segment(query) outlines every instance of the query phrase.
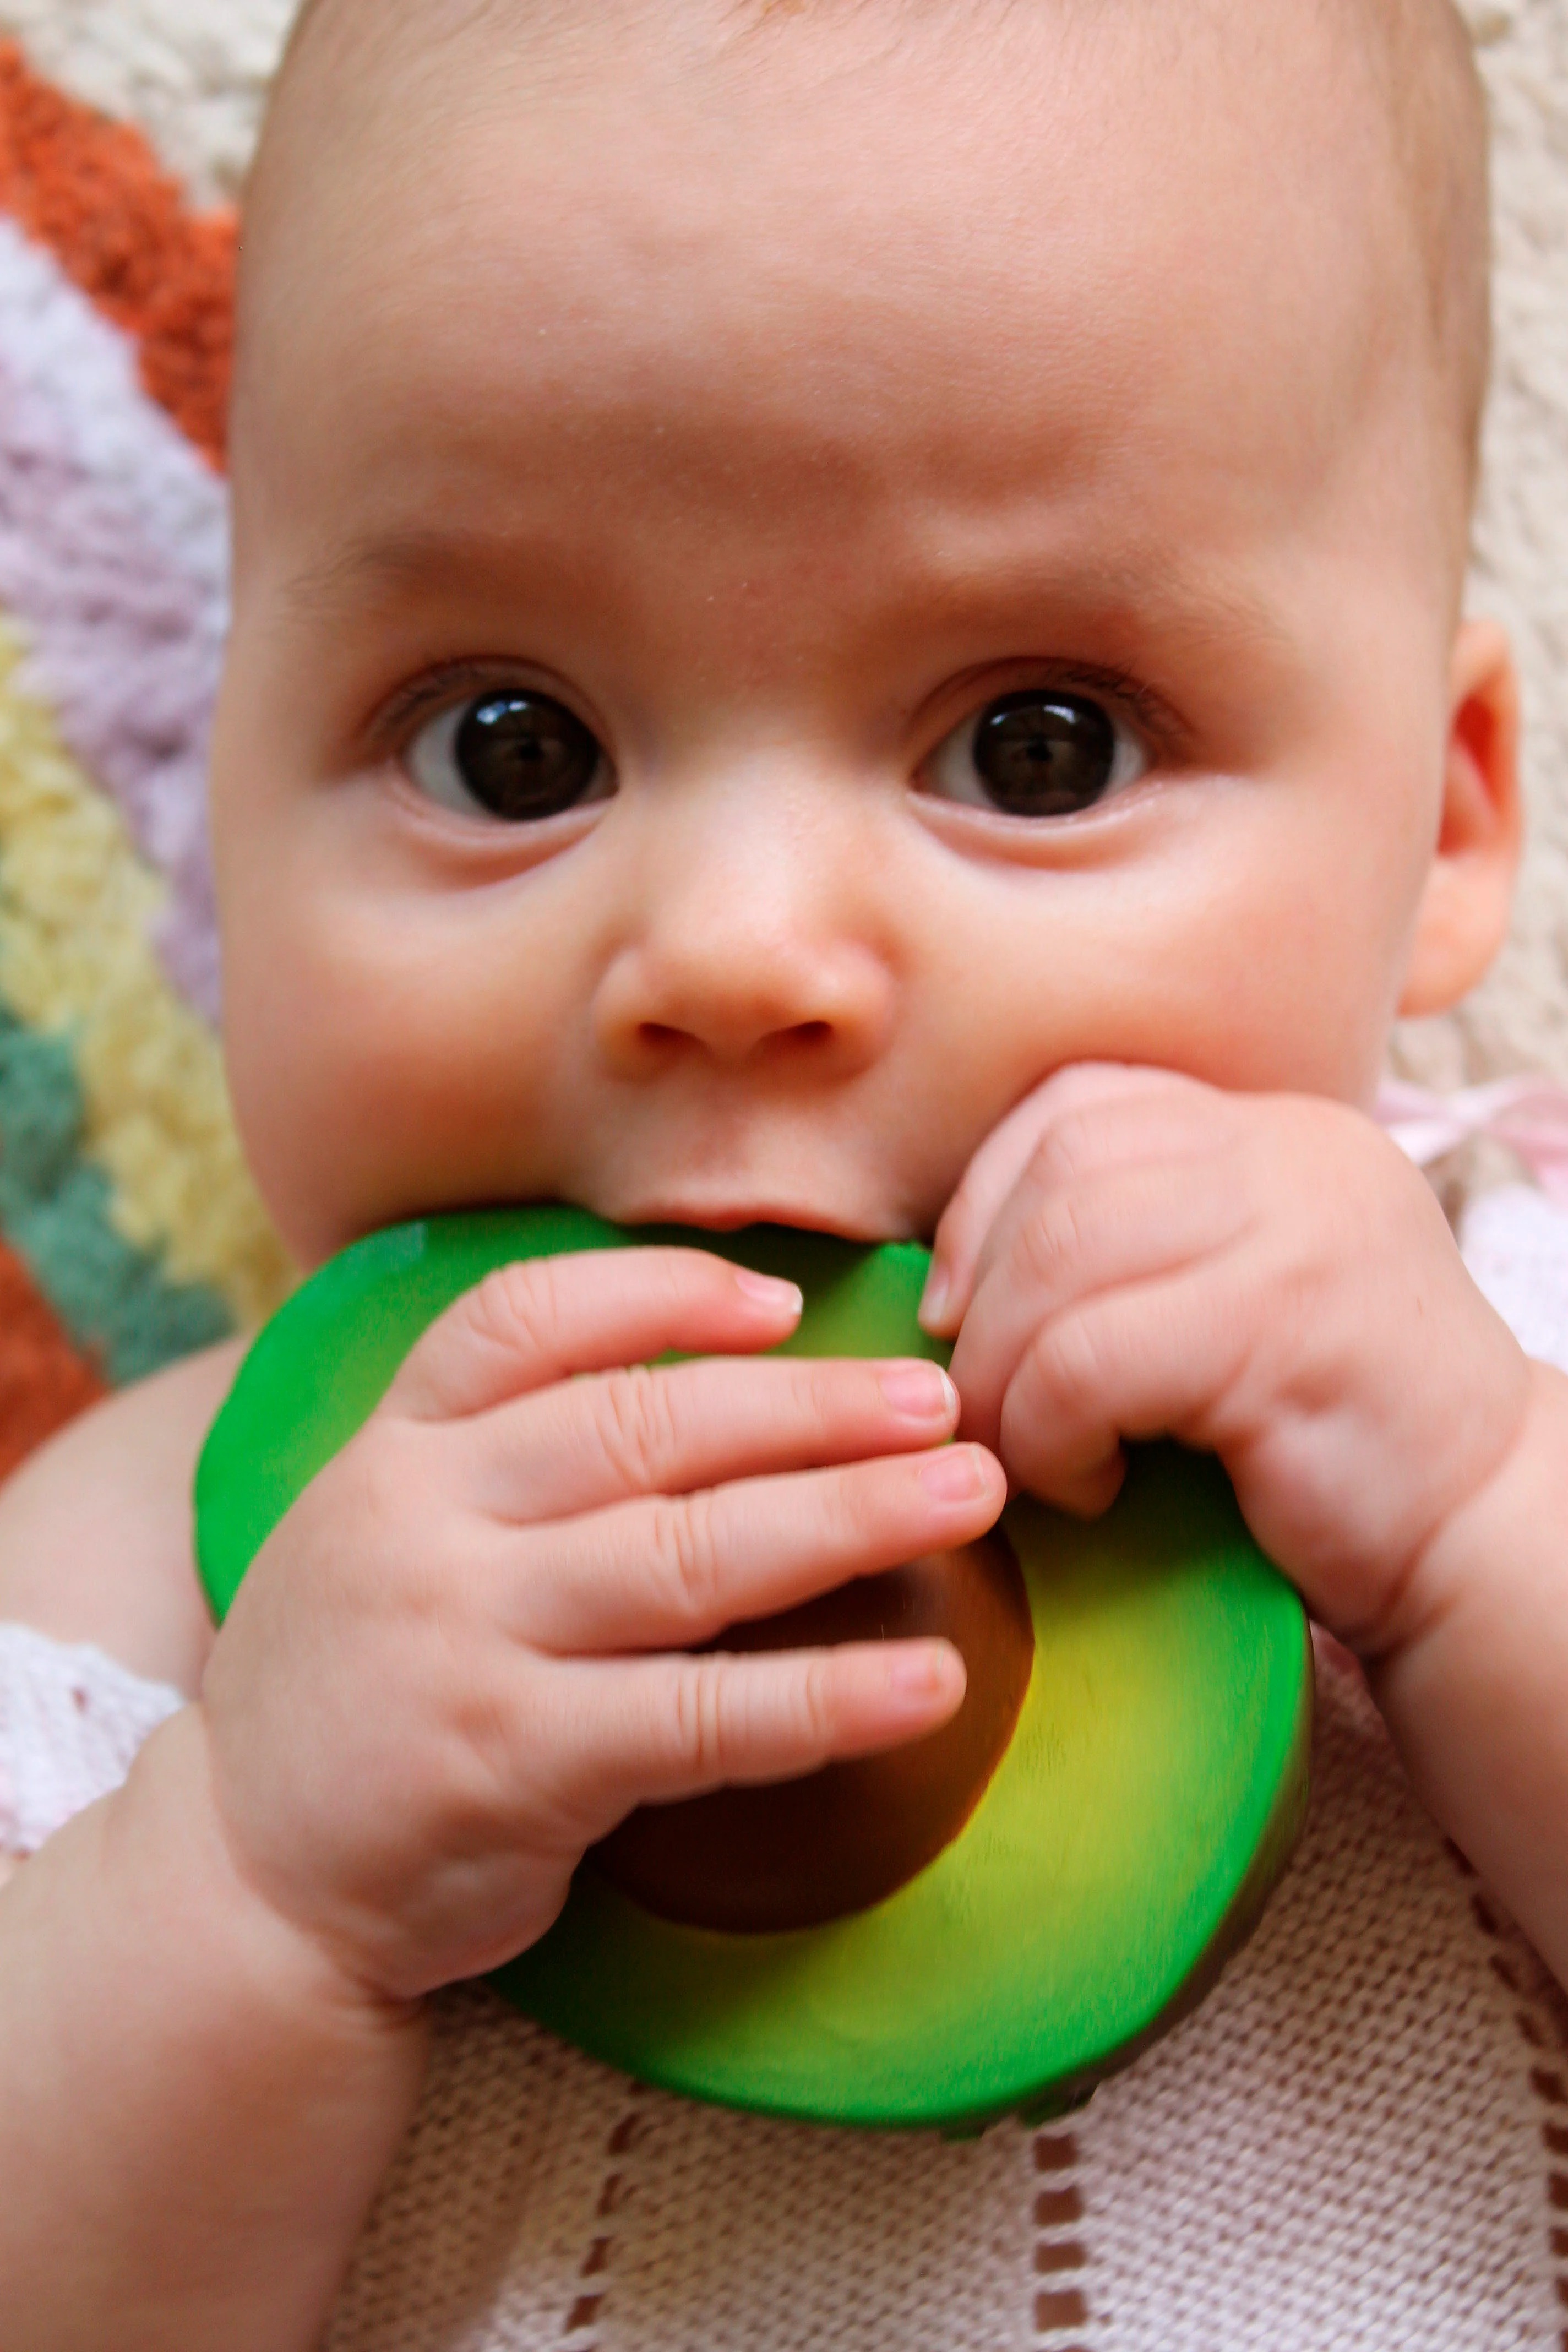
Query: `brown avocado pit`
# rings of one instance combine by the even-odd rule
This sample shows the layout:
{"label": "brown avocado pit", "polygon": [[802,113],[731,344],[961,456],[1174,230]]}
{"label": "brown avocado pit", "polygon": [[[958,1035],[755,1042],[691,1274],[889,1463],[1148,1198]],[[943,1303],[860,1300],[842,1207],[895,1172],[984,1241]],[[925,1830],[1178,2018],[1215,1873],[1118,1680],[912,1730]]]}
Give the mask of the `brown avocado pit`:
{"label": "brown avocado pit", "polygon": [[1009,1541],[994,1529],[978,1541],[851,1582],[792,1611],[731,1628],[712,1648],[753,1652],[916,1636],[945,1636],[964,1657],[968,1681],[963,1702],[950,1722],[923,1738],[883,1753],[834,1763],[795,1781],[723,1790],[677,1803],[640,1808],[591,1852],[594,1864],[613,1885],[652,1914],[673,1922],[736,1934],[808,1928],[868,1907],[914,1878],[952,1841],[976,1807],[1011,1741],[1034,1665],[1034,1634],[1025,1581]]}

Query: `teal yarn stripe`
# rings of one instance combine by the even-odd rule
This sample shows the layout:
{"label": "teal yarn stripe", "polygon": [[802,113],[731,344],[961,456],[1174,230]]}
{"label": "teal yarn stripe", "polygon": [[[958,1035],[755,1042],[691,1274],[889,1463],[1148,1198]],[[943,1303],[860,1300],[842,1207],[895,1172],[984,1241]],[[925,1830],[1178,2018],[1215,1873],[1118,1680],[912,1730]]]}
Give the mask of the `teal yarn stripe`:
{"label": "teal yarn stripe", "polygon": [[0,1231],[23,1259],[73,1340],[113,1386],[120,1387],[230,1335],[235,1326],[226,1301],[204,1285],[173,1282],[163,1270],[162,1257],[136,1247],[116,1231],[111,1218],[112,1188],[109,1176],[82,1155],[83,1102],[68,1039],[27,1028],[0,1000]]}

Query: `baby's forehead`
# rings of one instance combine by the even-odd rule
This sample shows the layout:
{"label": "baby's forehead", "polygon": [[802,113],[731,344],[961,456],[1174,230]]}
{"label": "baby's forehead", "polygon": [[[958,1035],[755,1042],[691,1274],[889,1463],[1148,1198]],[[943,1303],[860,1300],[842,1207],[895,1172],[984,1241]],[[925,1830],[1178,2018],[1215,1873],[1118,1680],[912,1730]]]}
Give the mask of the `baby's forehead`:
{"label": "baby's forehead", "polygon": [[[1052,102],[1063,67],[1089,57],[1110,91],[1134,78],[1165,83],[1173,105],[1193,109],[1195,139],[1205,112],[1243,100],[1255,111],[1313,115],[1323,102],[1347,135],[1331,160],[1358,169],[1354,131],[1369,110],[1379,119],[1428,261],[1436,245],[1460,242],[1485,121],[1468,38],[1452,0],[1270,0],[1266,12],[1237,0],[304,0],[275,90],[269,136],[304,92],[363,112],[379,89],[396,87],[398,105],[380,110],[384,131],[402,139],[467,105],[483,109],[500,87],[529,95],[541,113],[637,78],[650,103],[668,108],[684,95],[697,113],[759,79],[854,79],[858,106],[872,117],[896,100],[899,60],[928,45],[961,65],[952,104],[985,106],[1000,131],[1019,115],[1044,148],[1061,126]],[[945,129],[939,113],[926,126],[933,142]]]}
{"label": "baby's forehead", "polygon": [[[1022,50],[1033,44],[1047,65],[1064,45],[1095,44],[1110,74],[1143,52],[1189,102],[1231,103],[1239,80],[1254,106],[1310,102],[1310,82],[1332,84],[1335,103],[1352,110],[1370,94],[1384,120],[1436,307],[1463,299],[1463,287],[1444,279],[1485,268],[1485,109],[1466,30],[1452,0],[1270,0],[1267,9],[1229,0],[304,0],[279,87],[283,103],[308,84],[361,85],[397,71],[405,97],[437,86],[444,56],[481,102],[488,70],[517,60],[546,101],[563,76],[581,85],[622,61],[666,55],[678,77],[721,59],[740,71],[774,69],[783,51],[858,38],[866,68],[910,42],[933,35],[961,47],[973,65],[994,58],[994,105],[1036,94],[1009,84]],[[863,71],[862,103],[873,110],[883,95],[873,69]],[[1182,70],[1197,59],[1226,68],[1216,78]],[[1049,115],[1037,124],[1042,141],[1052,135]]]}
{"label": "baby's forehead", "polygon": [[[237,443],[243,462],[248,385],[272,375],[280,321],[297,330],[296,302],[265,299],[273,275],[291,288],[346,257],[374,278],[383,224],[414,242],[446,226],[448,278],[454,213],[465,210],[476,246],[530,239],[529,208],[552,177],[551,237],[566,226],[585,315],[596,304],[626,352],[642,289],[616,270],[640,252],[654,295],[680,299],[685,250],[729,236],[739,313],[813,241],[821,306],[891,305],[944,268],[950,304],[971,256],[975,351],[1001,356],[1012,324],[1007,265],[1016,256],[1018,301],[1057,278],[1085,297],[1084,253],[1102,255],[1095,307],[1112,318],[1127,257],[1157,253],[1195,318],[1238,247],[1257,283],[1258,346],[1294,337],[1297,372],[1350,427],[1363,387],[1331,382],[1336,365],[1356,375],[1394,346],[1422,344],[1422,375],[1462,534],[1484,349],[1484,269],[1472,267],[1478,203],[1484,247],[1484,178],[1466,164],[1466,139],[1447,138],[1436,191],[1425,188],[1436,130],[1458,121],[1469,61],[1447,44],[1447,0],[1278,0],[1267,20],[1233,0],[314,0],[293,46],[263,146],[247,228]],[[621,252],[606,265],[589,220],[612,180],[621,194]],[[1110,221],[1071,208],[1075,180],[1103,179]],[[463,171],[468,152],[500,159],[499,172]],[[554,266],[535,244],[524,269]]]}

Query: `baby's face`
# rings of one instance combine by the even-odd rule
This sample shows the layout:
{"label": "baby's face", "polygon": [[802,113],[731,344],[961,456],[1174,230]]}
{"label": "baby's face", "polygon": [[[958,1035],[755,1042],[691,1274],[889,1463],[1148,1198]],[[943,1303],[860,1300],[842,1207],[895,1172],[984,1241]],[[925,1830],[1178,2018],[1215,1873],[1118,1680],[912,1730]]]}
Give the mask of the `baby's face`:
{"label": "baby's face", "polygon": [[964,8],[822,10],[748,28],[700,5],[559,31],[516,58],[471,29],[358,71],[321,99],[271,237],[238,429],[237,620],[215,768],[232,1082],[248,1148],[280,1226],[309,1262],[374,1225],[439,1205],[563,1196],[619,1220],[779,1220],[879,1237],[929,1232],[971,1152],[1016,1098],[1056,1067],[1091,1057],[1163,1065],[1226,1084],[1365,1097],[1373,1084],[1436,837],[1447,737],[1453,568],[1419,372],[1388,318],[1394,215],[1376,131],[1297,38],[1247,67],[1162,43],[1163,10],[1054,12],[1055,31]]}

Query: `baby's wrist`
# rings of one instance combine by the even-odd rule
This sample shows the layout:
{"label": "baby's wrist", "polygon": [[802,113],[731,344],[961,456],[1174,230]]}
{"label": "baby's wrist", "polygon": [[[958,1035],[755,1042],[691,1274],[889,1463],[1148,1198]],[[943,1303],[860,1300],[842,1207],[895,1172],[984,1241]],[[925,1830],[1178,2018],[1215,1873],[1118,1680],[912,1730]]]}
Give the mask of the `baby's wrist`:
{"label": "baby's wrist", "polygon": [[1455,1498],[1423,1541],[1404,1581],[1401,1601],[1376,1654],[1388,1666],[1402,1654],[1416,1652],[1477,1607],[1500,1635],[1517,1635],[1519,1623],[1510,1592],[1510,1570],[1525,1572],[1548,1529],[1541,1516],[1550,1489],[1561,1484],[1562,1451],[1568,1430],[1568,1380],[1549,1366],[1527,1359],[1521,1408],[1510,1436],[1476,1483]]}
{"label": "baby's wrist", "polygon": [[178,1935],[195,1968],[224,1974],[241,2004],[255,1999],[285,2032],[292,2021],[306,2032],[358,2039],[384,2034],[396,2041],[424,2035],[421,2005],[390,1998],[271,1899],[246,1869],[226,1826],[216,1791],[208,1731],[202,1706],[195,1703],[172,1718],[144,1745],[106,1829],[112,1854],[124,1864],[139,1902],[163,1902],[172,1933]]}
{"label": "baby's wrist", "polygon": [[5,2098],[0,2102],[0,2165],[8,2187],[0,2234],[0,2335],[7,2345],[206,2346],[232,2339],[237,2314],[247,2346],[317,2344],[378,2187],[414,2116],[423,2082],[428,2035],[422,2011],[375,2000],[247,1885],[227,1849],[212,1796],[204,1723],[188,1706],[152,1734],[122,1787],[69,1821],[25,1864],[0,1900],[0,2010],[5,2015]]}
{"label": "baby's wrist", "polygon": [[1544,1365],[1531,1364],[1529,1409],[1517,1441],[1490,1476],[1437,1530],[1421,1564],[1423,1586],[1408,1637],[1371,1664],[1370,1681],[1420,1795],[1531,1937],[1560,1979],[1568,1980],[1568,1378]]}

